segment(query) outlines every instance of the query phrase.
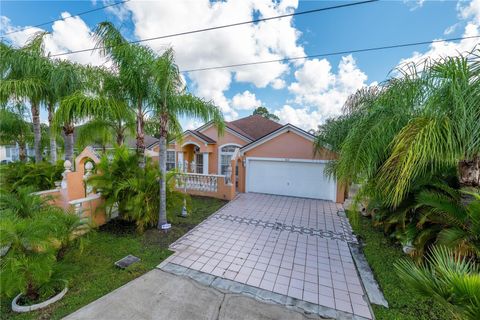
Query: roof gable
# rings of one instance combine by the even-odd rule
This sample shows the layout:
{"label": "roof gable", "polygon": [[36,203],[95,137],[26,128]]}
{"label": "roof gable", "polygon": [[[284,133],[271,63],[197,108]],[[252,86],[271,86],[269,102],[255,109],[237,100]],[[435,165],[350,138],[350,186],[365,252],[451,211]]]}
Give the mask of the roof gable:
{"label": "roof gable", "polygon": [[315,138],[313,135],[295,126],[290,124],[286,124],[264,136],[242,147],[241,150],[243,152],[250,150],[276,137],[280,135],[285,132],[292,132],[304,138],[313,142]]}

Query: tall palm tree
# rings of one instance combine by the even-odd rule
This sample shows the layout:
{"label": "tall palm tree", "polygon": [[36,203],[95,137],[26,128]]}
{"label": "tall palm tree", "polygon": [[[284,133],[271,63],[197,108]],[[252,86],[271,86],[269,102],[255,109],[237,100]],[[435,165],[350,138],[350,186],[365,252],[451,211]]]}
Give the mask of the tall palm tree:
{"label": "tall palm tree", "polygon": [[206,121],[213,120],[217,127],[220,134],[224,131],[224,123],[222,114],[218,108],[212,103],[194,96],[187,92],[181,78],[179,70],[175,63],[173,49],[168,49],[159,57],[155,61],[153,65],[153,87],[150,91],[152,95],[151,99],[155,107],[155,113],[158,117],[159,125],[159,146],[160,190],[160,201],[158,227],[160,230],[163,225],[167,224],[166,199],[166,178],[165,180],[166,169],[167,137],[170,133],[175,135],[182,131],[178,119],[179,116],[195,117]]}
{"label": "tall palm tree", "polygon": [[[100,142],[101,145],[111,144],[115,143],[119,145],[123,144],[126,136],[132,133],[135,122],[135,115],[132,109],[126,104],[121,91],[118,76],[103,69],[91,67],[82,67],[77,71],[80,75],[80,79],[75,87],[76,91],[68,96],[62,98],[60,105],[56,113],[56,118],[57,124],[63,124],[65,134],[73,131],[74,124],[86,121],[79,129],[77,137],[79,145],[95,142]],[[67,145],[73,149],[73,140]],[[71,154],[72,150],[67,153]],[[73,138],[73,134],[69,137]]]}
{"label": "tall palm tree", "polygon": [[144,131],[144,124],[146,115],[150,108],[149,99],[152,78],[151,67],[155,60],[155,53],[147,47],[136,44],[132,44],[127,41],[115,27],[111,22],[101,22],[94,33],[97,41],[97,47],[101,48],[101,53],[105,56],[110,58],[113,64],[113,69],[117,73],[119,80],[119,85],[117,89],[131,108],[136,111],[136,147],[139,158],[139,166],[144,167],[145,163],[144,152],[145,154]]}
{"label": "tall palm tree", "polygon": [[[48,113],[49,131],[50,157],[51,163],[55,163],[57,159],[57,142],[58,131],[54,124],[55,111],[62,98],[74,93],[77,90],[79,90],[78,86],[80,81],[80,76],[78,72],[76,72],[75,68],[70,62],[63,60],[56,60],[54,61],[50,61],[51,66],[48,70],[47,79],[47,92],[45,101],[46,107]],[[68,136],[67,132],[64,136],[65,143]]]}
{"label": "tall palm tree", "polygon": [[37,163],[42,161],[41,136],[40,119],[40,105],[44,100],[47,89],[47,84],[45,79],[49,64],[44,52],[43,40],[45,33],[36,33],[33,38],[27,42],[25,46],[19,49],[15,49],[3,43],[0,46],[0,52],[2,57],[0,65],[2,80],[0,83],[0,98],[4,101],[12,99],[17,100],[24,100],[28,101],[30,105],[34,136],[35,160]]}
{"label": "tall palm tree", "polygon": [[98,117],[94,118],[77,128],[77,139],[76,143],[78,147],[84,147],[89,144],[94,143],[100,143],[105,150],[106,145],[115,145],[122,146],[126,137],[134,134],[135,130],[135,116],[130,108],[125,107],[120,109],[120,108],[115,107],[106,109],[106,114],[103,118]]}
{"label": "tall palm tree", "polygon": [[54,130],[58,130],[58,128],[62,128],[65,138],[65,160],[72,160],[74,145],[73,136],[75,125],[83,121],[87,121],[92,117],[97,117],[104,118],[107,112],[108,108],[112,107],[110,100],[101,97],[99,93],[103,82],[104,70],[96,67],[82,65],[65,61],[57,66],[61,71],[57,71],[57,79],[63,79],[64,83],[64,87],[61,91],[59,106],[55,113],[53,121],[53,126]]}

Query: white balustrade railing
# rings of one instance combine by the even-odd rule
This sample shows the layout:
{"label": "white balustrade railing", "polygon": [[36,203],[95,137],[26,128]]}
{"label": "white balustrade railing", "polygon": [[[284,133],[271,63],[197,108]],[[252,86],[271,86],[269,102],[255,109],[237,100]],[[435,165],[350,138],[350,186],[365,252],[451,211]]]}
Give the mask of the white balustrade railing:
{"label": "white balustrade railing", "polygon": [[210,175],[191,173],[179,173],[176,177],[176,187],[180,189],[190,190],[194,190],[208,192],[217,192],[218,188],[218,178],[224,178],[224,176],[218,175]]}
{"label": "white balustrade railing", "polygon": [[[78,217],[82,218],[86,216],[85,212],[86,213],[90,211],[90,220],[94,214],[95,214],[92,209],[92,201],[96,200],[100,198],[101,198],[101,194],[97,193],[98,194],[93,194],[87,197],[74,200],[70,201],[69,204],[74,207],[74,212]],[[85,208],[83,204],[85,203],[89,203],[90,205]]]}

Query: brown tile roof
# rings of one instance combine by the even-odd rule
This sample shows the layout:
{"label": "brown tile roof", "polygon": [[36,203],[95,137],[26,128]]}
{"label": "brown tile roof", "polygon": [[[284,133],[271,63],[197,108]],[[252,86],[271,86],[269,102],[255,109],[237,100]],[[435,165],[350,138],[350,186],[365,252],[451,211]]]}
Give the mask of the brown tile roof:
{"label": "brown tile roof", "polygon": [[208,143],[216,143],[216,141],[207,136],[200,132],[196,130],[189,130],[186,132],[190,132],[198,137],[204,141]]}
{"label": "brown tile roof", "polygon": [[215,143],[216,141],[211,138],[210,137],[205,135],[199,131],[195,130],[191,131],[198,137],[207,143]]}
{"label": "brown tile roof", "polygon": [[267,119],[260,115],[252,115],[247,117],[226,123],[226,125],[232,129],[232,130],[239,131],[240,134],[245,134],[253,140],[256,140],[282,127],[282,125],[274,121]]}
{"label": "brown tile roof", "polygon": [[238,133],[243,136],[248,138],[253,141],[256,139],[254,138],[235,125],[230,122],[225,122],[226,127],[227,127],[232,130]]}

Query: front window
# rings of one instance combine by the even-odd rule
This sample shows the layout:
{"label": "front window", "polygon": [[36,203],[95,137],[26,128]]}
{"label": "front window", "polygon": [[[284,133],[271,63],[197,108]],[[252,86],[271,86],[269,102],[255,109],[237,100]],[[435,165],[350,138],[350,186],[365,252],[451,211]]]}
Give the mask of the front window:
{"label": "front window", "polygon": [[166,166],[166,170],[169,171],[175,169],[176,165],[175,164],[175,151],[168,151],[167,149]]}
{"label": "front window", "polygon": [[201,153],[196,153],[195,155],[196,173],[198,173],[202,174],[203,172],[203,154]]}
{"label": "front window", "polygon": [[231,159],[235,151],[238,147],[234,145],[228,145],[223,147],[222,146],[220,153],[220,175],[226,175],[228,168],[230,165]]}

